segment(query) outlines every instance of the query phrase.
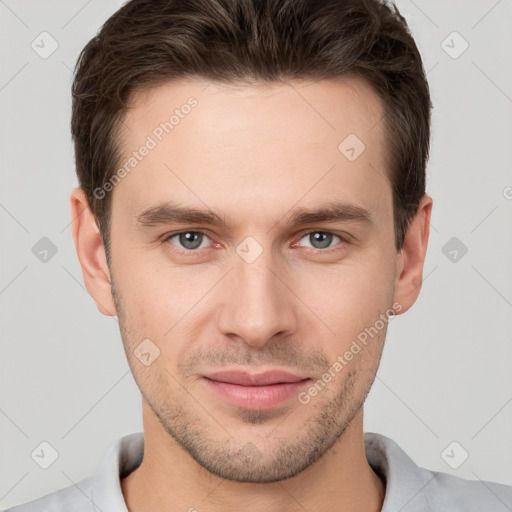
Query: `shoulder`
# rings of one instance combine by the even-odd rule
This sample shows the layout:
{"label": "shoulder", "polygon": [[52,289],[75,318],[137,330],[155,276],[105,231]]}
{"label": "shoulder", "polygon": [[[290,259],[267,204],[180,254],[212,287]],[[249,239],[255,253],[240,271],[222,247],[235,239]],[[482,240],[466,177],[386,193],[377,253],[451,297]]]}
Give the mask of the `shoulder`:
{"label": "shoulder", "polygon": [[431,480],[428,491],[428,498],[435,510],[442,510],[472,512],[478,512],[491,510],[494,512],[510,512],[512,509],[512,487],[507,485],[481,480],[468,480],[442,472],[434,472],[423,469],[421,470],[425,473],[424,478],[430,478]]}
{"label": "shoulder", "polygon": [[391,439],[377,433],[365,433],[365,447],[368,461],[376,473],[386,480],[386,494],[382,510],[384,512],[399,510],[403,512],[432,512],[436,511],[451,512],[480,512],[492,510],[494,512],[510,512],[512,508],[512,486],[481,480],[468,480],[443,472],[436,472],[419,466]]}
{"label": "shoulder", "polygon": [[36,499],[13,507],[4,512],[42,512],[46,511],[57,512],[100,512],[93,504],[92,497],[92,479],[89,477],[80,481],[75,484],[58,490]]}
{"label": "shoulder", "polygon": [[144,445],[144,437],[142,432],[136,432],[124,436],[113,443],[110,447],[96,473],[69,486],[55,491],[32,501],[13,507],[3,512],[107,512],[111,510],[120,511],[126,511],[125,504],[120,483],[121,479],[135,469],[142,461]]}

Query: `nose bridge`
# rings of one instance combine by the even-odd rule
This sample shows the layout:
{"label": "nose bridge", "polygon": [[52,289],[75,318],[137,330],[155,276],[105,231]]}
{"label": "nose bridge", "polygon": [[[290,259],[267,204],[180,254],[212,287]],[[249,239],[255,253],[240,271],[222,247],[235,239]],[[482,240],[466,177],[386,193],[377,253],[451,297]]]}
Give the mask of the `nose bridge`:
{"label": "nose bridge", "polygon": [[278,333],[284,333],[294,328],[294,319],[292,298],[281,281],[276,275],[280,273],[277,269],[282,267],[273,256],[270,248],[257,247],[248,240],[248,245],[240,244],[233,258],[233,269],[226,284],[228,288],[220,316],[220,327],[224,334],[236,335],[252,346],[261,346]]}

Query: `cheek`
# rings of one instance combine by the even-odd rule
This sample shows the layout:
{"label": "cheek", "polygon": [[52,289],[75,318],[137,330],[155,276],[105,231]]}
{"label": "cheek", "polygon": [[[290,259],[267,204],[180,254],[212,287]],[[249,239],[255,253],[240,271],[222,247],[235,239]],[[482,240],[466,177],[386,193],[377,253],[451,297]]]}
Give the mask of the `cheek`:
{"label": "cheek", "polygon": [[149,251],[127,251],[115,269],[116,282],[122,291],[123,301],[132,317],[142,320],[151,319],[153,322],[155,317],[172,314],[190,288],[192,283],[187,282],[184,272],[165,263],[159,248],[154,250],[152,255]]}
{"label": "cheek", "polygon": [[123,308],[125,312],[125,321],[137,338],[130,342],[135,345],[138,340],[149,338],[160,348],[161,357],[158,364],[168,368],[174,367],[193,342],[199,339],[204,326],[206,315],[205,310],[208,306],[208,301],[204,299],[215,278],[211,272],[199,272],[192,269],[181,269],[159,262],[158,264],[139,266],[133,266],[129,276],[125,275],[125,287],[123,291]]}
{"label": "cheek", "polygon": [[334,342],[333,349],[338,351],[351,344],[352,340],[364,329],[373,325],[380,315],[388,309],[392,298],[392,277],[389,267],[384,266],[375,258],[372,264],[360,265],[340,265],[336,268],[320,268],[308,273],[302,278],[300,287],[302,300],[315,312],[319,319],[315,320]]}

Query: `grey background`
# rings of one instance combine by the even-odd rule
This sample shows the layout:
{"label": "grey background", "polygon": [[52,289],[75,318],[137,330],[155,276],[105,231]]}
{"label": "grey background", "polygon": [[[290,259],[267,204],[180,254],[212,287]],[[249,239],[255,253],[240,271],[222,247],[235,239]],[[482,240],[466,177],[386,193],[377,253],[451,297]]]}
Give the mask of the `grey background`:
{"label": "grey background", "polygon": [[[422,52],[434,103],[432,148],[428,171],[428,191],[434,198],[431,237],[425,266],[423,290],[414,308],[391,322],[380,370],[366,405],[365,430],[383,433],[396,440],[419,465],[465,477],[512,484],[512,435],[511,308],[512,200],[511,147],[512,109],[511,0],[454,1],[400,0],[397,4],[407,20]],[[93,473],[110,445],[122,435],[142,430],[140,394],[126,362],[116,319],[100,315],[84,286],[69,227],[69,195],[76,182],[69,126],[71,72],[80,50],[121,2],[104,0],[34,1],[0,0],[1,57],[0,80],[2,185],[0,191],[1,256],[0,277],[1,346],[0,369],[0,508],[6,508],[71,484]],[[58,451],[58,459],[47,469],[42,469],[30,455],[45,440]],[[59,43],[55,52],[44,60],[30,45],[45,30]],[[42,263],[31,250],[44,236],[50,239],[58,251]],[[470,46],[458,57],[463,41],[450,33],[457,31]],[[470,456],[457,468],[451,468],[463,459],[464,449]],[[462,257],[461,244],[468,248]]]}

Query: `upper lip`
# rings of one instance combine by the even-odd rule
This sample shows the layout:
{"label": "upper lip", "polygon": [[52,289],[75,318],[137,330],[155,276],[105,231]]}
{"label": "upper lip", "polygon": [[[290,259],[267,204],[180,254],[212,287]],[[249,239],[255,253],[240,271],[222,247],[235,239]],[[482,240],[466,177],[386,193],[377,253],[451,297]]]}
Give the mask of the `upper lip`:
{"label": "upper lip", "polygon": [[309,377],[303,377],[284,370],[270,370],[255,374],[251,374],[244,371],[235,370],[231,371],[223,371],[211,373],[203,376],[211,380],[228,383],[247,386],[258,386],[282,383],[289,383],[298,382],[306,379]]}

